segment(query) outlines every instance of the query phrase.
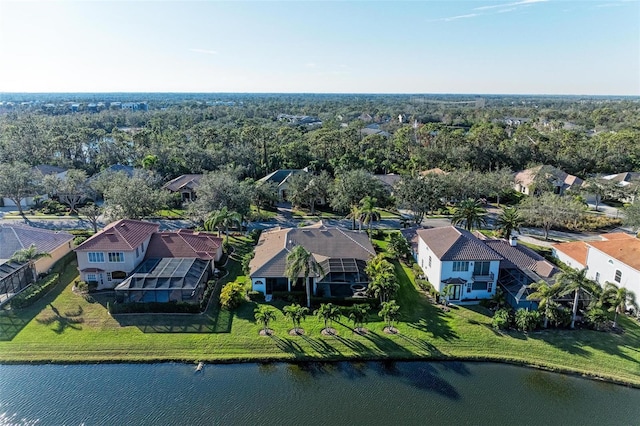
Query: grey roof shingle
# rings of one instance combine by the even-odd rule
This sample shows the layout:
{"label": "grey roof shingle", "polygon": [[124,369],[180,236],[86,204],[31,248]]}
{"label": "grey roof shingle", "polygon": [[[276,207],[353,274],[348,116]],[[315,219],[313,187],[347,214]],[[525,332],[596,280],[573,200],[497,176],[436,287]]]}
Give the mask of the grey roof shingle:
{"label": "grey roof shingle", "polygon": [[529,270],[544,278],[548,278],[558,272],[557,268],[537,253],[527,247],[520,245],[512,246],[505,240],[490,239],[483,242],[505,258],[501,263],[501,267],[508,268],[516,268],[522,270]]}
{"label": "grey roof shingle", "polygon": [[186,174],[178,177],[164,184],[163,188],[173,192],[179,191],[183,189],[195,190],[199,186],[201,178],[205,175],[201,174]]}
{"label": "grey roof shingle", "polygon": [[67,244],[74,239],[73,235],[66,232],[58,231],[53,231],[16,224],[0,224],[0,259],[9,259],[16,251],[28,248],[33,244],[42,252],[51,252],[62,245]]}
{"label": "grey roof shingle", "polygon": [[250,275],[264,277],[285,277],[286,256],[295,246],[300,245],[313,254],[318,262],[328,259],[344,258],[366,260],[375,255],[375,251],[366,234],[334,228],[325,227],[320,221],[318,224],[307,227],[299,228],[276,229],[263,232],[256,248],[254,257],[250,263]]}
{"label": "grey roof shingle", "polygon": [[482,261],[503,260],[502,256],[492,250],[481,241],[469,232],[452,226],[429,229],[422,229],[417,231],[418,235],[441,261]]}

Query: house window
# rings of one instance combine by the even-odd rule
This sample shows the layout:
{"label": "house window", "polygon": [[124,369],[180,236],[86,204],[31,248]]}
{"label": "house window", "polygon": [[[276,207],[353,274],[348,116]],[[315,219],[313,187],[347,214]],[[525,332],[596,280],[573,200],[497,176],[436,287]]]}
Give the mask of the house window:
{"label": "house window", "polygon": [[431,256],[429,256],[428,261],[428,267],[431,267],[432,263],[432,259]]}
{"label": "house window", "polygon": [[467,293],[470,293],[472,288],[472,284],[471,283],[467,283],[466,285],[466,289]]}
{"label": "house window", "polygon": [[97,281],[97,275],[93,273],[89,274],[87,274],[87,281]]}
{"label": "house window", "polygon": [[475,262],[474,266],[474,270],[473,274],[476,275],[482,275],[484,276],[489,275],[490,271],[490,262]]}
{"label": "house window", "polygon": [[139,249],[137,246],[135,252],[136,250],[136,258],[140,257],[139,256]]}
{"label": "house window", "polygon": [[91,263],[100,263],[104,262],[104,253],[100,252],[89,252],[88,255],[88,261]]}
{"label": "house window", "polygon": [[124,262],[124,253],[122,252],[109,252],[108,255],[109,262],[114,263],[120,263]]}
{"label": "house window", "polygon": [[112,281],[112,276],[111,272],[108,272],[106,273],[107,281]]}
{"label": "house window", "polygon": [[473,282],[473,290],[476,291],[487,291],[488,289],[488,283],[486,282]]}
{"label": "house window", "polygon": [[453,262],[453,269],[451,269],[455,272],[466,271],[468,271],[469,267],[469,262],[467,261],[457,261]]}
{"label": "house window", "polygon": [[620,270],[616,270],[614,280],[618,283],[622,282],[621,281],[622,274]]}
{"label": "house window", "polygon": [[599,283],[600,283],[600,273],[598,272],[596,272],[595,279],[596,282]]}
{"label": "house window", "polygon": [[487,286],[487,292],[491,293],[492,291],[492,284],[494,283],[490,282],[489,282]]}

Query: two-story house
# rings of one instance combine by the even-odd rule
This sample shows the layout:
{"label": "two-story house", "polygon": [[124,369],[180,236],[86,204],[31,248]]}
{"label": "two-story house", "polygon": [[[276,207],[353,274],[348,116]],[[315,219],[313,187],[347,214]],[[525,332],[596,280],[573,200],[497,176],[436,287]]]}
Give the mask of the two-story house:
{"label": "two-story house", "polygon": [[600,241],[584,241],[554,244],[552,248],[554,256],[575,269],[587,268],[586,277],[602,285],[609,282],[633,291],[636,295],[640,294],[640,239],[624,233],[612,233],[600,235]]}
{"label": "two-story house", "polygon": [[143,260],[152,235],[160,228],[158,224],[136,220],[124,219],[109,224],[101,231],[85,241],[75,249],[77,257],[81,280],[89,282],[98,282],[98,289],[113,288],[127,277]]}
{"label": "two-story house", "polygon": [[500,263],[503,258],[497,253],[468,231],[451,226],[439,228],[417,230],[418,242],[417,261],[428,279],[438,292],[442,293],[446,288],[448,301],[463,302],[475,302],[479,300],[491,298],[496,292]]}

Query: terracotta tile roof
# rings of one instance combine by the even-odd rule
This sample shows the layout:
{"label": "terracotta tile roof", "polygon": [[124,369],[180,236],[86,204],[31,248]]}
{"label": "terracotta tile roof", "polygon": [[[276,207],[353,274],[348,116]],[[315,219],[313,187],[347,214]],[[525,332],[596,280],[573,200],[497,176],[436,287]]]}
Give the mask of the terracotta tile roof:
{"label": "terracotta tile roof", "polygon": [[640,271],[640,240],[636,238],[632,238],[631,240],[624,238],[626,239],[616,239],[608,241],[589,241],[587,244],[592,247],[625,264],[636,270]]}
{"label": "terracotta tile roof", "polygon": [[41,252],[51,252],[62,245],[67,244],[73,240],[73,235],[62,231],[52,231],[19,224],[0,224],[0,259],[9,259],[18,250],[29,248],[33,243]]}
{"label": "terracotta tile roof", "polygon": [[637,239],[632,235],[631,235],[624,233],[609,233],[605,234],[601,234],[600,236],[604,241],[623,240],[627,240],[631,239],[632,240]]}
{"label": "terracotta tile roof", "polygon": [[170,191],[175,192],[185,189],[195,190],[198,187],[203,176],[203,174],[186,174],[178,177],[170,181],[163,185],[163,189],[164,188]]}
{"label": "terracotta tile roof", "polygon": [[366,234],[334,228],[328,228],[320,222],[312,226],[300,228],[277,228],[263,232],[256,247],[255,255],[250,264],[250,275],[265,277],[285,277],[286,256],[294,246],[300,245],[313,254],[314,258],[318,261],[334,258],[344,258],[366,260],[375,255],[375,251]]}
{"label": "terracotta tile roof", "polygon": [[586,243],[582,241],[576,241],[574,242],[570,242],[554,244],[552,246],[554,249],[563,253],[569,257],[573,259],[582,265],[586,267],[588,247]]}
{"label": "terracotta tile roof", "polygon": [[535,273],[542,278],[548,278],[558,272],[557,268],[543,257],[534,251],[525,246],[521,245],[511,246],[508,241],[500,239],[488,239],[483,242],[504,258],[500,266],[502,268],[516,268],[522,270],[529,270]]}
{"label": "terracotta tile roof", "polygon": [[132,251],[155,232],[159,230],[159,225],[155,223],[127,219],[123,219],[107,225],[104,229],[88,239],[76,248],[77,251],[97,250],[95,251],[115,250]]}
{"label": "terracotta tile roof", "polygon": [[535,180],[536,176],[542,171],[547,173],[549,180],[557,179],[562,182],[564,188],[568,188],[572,186],[578,186],[582,185],[583,181],[581,178],[569,174],[553,166],[545,166],[542,165],[517,172],[514,177],[515,182],[527,187],[531,185]]}
{"label": "terracotta tile roof", "polygon": [[418,235],[441,261],[481,261],[502,260],[502,256],[491,249],[468,231],[451,226],[437,228],[417,230]]}
{"label": "terracotta tile roof", "polygon": [[219,260],[222,244],[222,238],[218,238],[213,234],[205,232],[198,232],[187,230],[180,230],[176,232],[172,231],[161,232],[157,232],[152,235],[145,257],[148,258],[197,258],[205,260]]}

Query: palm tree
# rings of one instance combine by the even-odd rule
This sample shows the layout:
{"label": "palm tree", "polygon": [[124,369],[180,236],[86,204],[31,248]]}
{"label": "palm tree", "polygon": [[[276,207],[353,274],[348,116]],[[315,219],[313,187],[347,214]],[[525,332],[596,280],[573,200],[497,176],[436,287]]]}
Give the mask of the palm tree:
{"label": "palm tree", "polygon": [[217,228],[218,233],[219,237],[223,227],[226,235],[225,244],[228,244],[229,234],[229,227],[235,225],[240,225],[242,218],[240,214],[236,212],[228,210],[226,206],[221,209],[212,212],[204,222],[204,229],[207,231],[212,231]]}
{"label": "palm tree", "polygon": [[486,225],[485,213],[485,209],[481,206],[480,202],[472,199],[467,199],[460,202],[454,209],[451,219],[451,223],[454,225],[459,225],[463,224],[466,230],[471,231],[474,227],[477,228]]}
{"label": "palm tree", "polygon": [[270,322],[276,319],[276,315],[274,310],[270,307],[266,305],[261,305],[254,310],[254,316],[257,322],[261,322],[263,326],[263,331],[262,329],[264,335],[269,335],[270,333],[268,326]]}
{"label": "palm tree", "polygon": [[328,334],[332,334],[335,332],[330,328],[332,321],[336,321],[340,318],[341,314],[339,307],[334,305],[330,303],[321,304],[319,308],[314,312],[316,316],[324,321],[324,327],[323,331]]}
{"label": "palm tree", "polygon": [[574,298],[572,314],[572,319],[570,327],[574,329],[576,320],[580,291],[595,292],[598,286],[595,282],[586,277],[587,268],[580,270],[576,270],[572,269],[558,274],[556,281],[562,288],[559,294],[562,296],[574,292]]}
{"label": "palm tree", "polygon": [[371,230],[372,222],[380,219],[380,213],[376,207],[377,200],[375,197],[365,196],[360,202],[360,212],[361,222],[368,226],[368,230],[370,239],[371,239]]}
{"label": "palm tree", "polygon": [[348,316],[354,325],[354,331],[357,333],[364,333],[365,330],[362,325],[366,322],[370,308],[370,305],[366,304],[355,304],[350,308]]}
{"label": "palm tree", "polygon": [[348,213],[347,218],[350,218],[352,221],[352,230],[356,230],[356,219],[358,220],[359,224],[360,232],[362,226],[361,215],[360,206],[356,204],[351,205],[351,206],[349,214]]}
{"label": "palm tree", "polygon": [[309,311],[309,309],[298,304],[293,304],[284,307],[283,310],[287,318],[291,319],[294,327],[293,330],[294,334],[298,335],[303,333],[300,327],[301,321],[305,319]]}
{"label": "palm tree", "polygon": [[557,283],[551,286],[545,281],[541,280],[528,286],[535,291],[528,296],[527,295],[527,300],[538,300],[538,307],[544,314],[544,328],[548,328],[548,323],[549,317],[553,315],[553,310],[557,305],[554,300],[559,294],[562,289],[561,285]]}
{"label": "palm tree", "polygon": [[613,328],[617,328],[617,318],[620,313],[624,313],[628,306],[632,306],[637,312],[638,308],[638,302],[637,304],[635,293],[623,287],[619,287],[611,282],[606,282],[602,298],[611,306],[609,310],[615,312],[613,324]]}
{"label": "palm tree", "polygon": [[302,246],[298,245],[291,250],[287,256],[286,261],[286,269],[285,273],[289,280],[295,282],[299,277],[301,273],[304,277],[306,285],[307,301],[307,307],[310,307],[311,303],[311,288],[309,278],[312,275],[317,277],[324,274],[322,267],[316,262],[311,253]]}
{"label": "palm tree", "polygon": [[497,229],[501,231],[501,236],[504,238],[509,238],[513,230],[520,232],[520,227],[524,222],[524,221],[517,209],[513,207],[509,207],[504,209],[497,219],[495,224]]}
{"label": "palm tree", "polygon": [[33,282],[37,282],[37,274],[35,264],[40,258],[49,257],[50,259],[51,255],[47,252],[42,252],[38,250],[35,244],[31,244],[29,248],[17,250],[12,256],[10,260],[17,263],[28,263],[33,275]]}
{"label": "palm tree", "polygon": [[386,329],[391,332],[395,331],[394,330],[394,322],[398,320],[400,315],[399,312],[400,307],[395,300],[390,300],[392,301],[382,303],[380,313],[379,311],[379,316],[383,318],[386,324],[385,330]]}
{"label": "palm tree", "polygon": [[369,278],[368,293],[374,297],[379,298],[381,303],[389,300],[393,295],[399,286],[396,278],[394,265],[385,259],[384,255],[379,254],[368,261],[365,271]]}

